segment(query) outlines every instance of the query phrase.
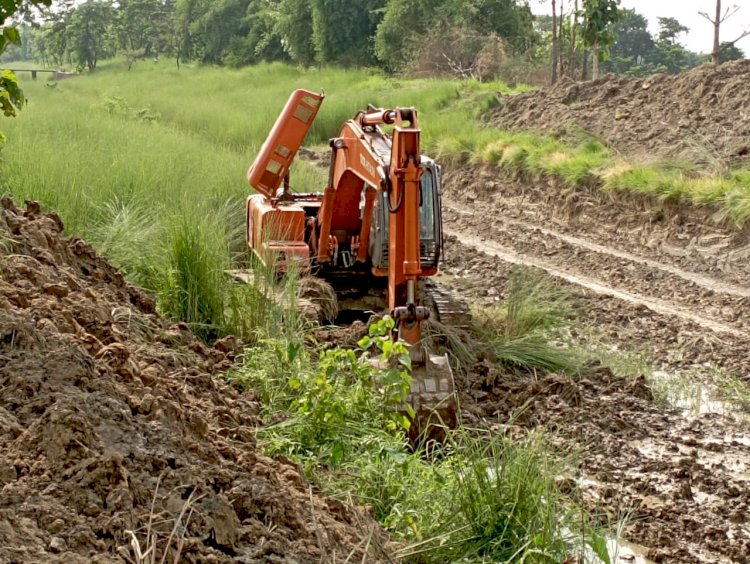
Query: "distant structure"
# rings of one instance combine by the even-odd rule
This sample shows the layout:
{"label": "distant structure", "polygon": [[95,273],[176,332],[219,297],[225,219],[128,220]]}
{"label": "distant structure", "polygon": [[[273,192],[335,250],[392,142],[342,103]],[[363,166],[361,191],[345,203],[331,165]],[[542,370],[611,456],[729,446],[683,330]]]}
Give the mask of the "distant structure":
{"label": "distant structure", "polygon": [[37,73],[51,73],[51,80],[61,80],[74,77],[76,73],[72,72],[59,70],[49,69],[9,69],[16,74],[30,72],[32,80],[37,80]]}

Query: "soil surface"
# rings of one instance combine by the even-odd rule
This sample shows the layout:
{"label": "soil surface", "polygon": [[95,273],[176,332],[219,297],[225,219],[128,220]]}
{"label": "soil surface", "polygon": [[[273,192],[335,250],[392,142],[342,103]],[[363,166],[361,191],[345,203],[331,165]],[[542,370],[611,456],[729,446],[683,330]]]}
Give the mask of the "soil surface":
{"label": "soil surface", "polygon": [[656,382],[641,377],[620,377],[604,366],[594,366],[583,377],[511,375],[487,363],[478,366],[462,391],[466,422],[544,428],[560,451],[579,453],[581,476],[569,484],[592,509],[604,511],[603,521],[614,525],[627,516],[624,538],[643,547],[642,555],[654,562],[750,562],[750,427],[740,407],[706,400],[704,390],[718,386],[718,376],[750,383],[750,278],[748,232],[714,226],[709,215],[694,209],[658,208],[641,200],[615,200],[589,189],[565,190],[553,182],[533,184],[493,168],[456,170],[444,177],[444,229],[448,238],[442,281],[479,306],[491,306],[503,299],[511,269],[520,265],[539,269],[573,297],[582,323],[570,333],[574,340],[613,352],[637,351],[664,375],[677,376],[699,393],[690,410],[669,404],[658,396]]}
{"label": "soil surface", "polygon": [[717,159],[750,163],[750,87],[750,59],[718,65],[706,64],[681,74],[658,74],[643,78],[632,78],[609,75],[596,81],[580,82],[562,80],[553,87],[500,98],[500,106],[491,113],[490,119],[494,124],[511,129],[535,129],[561,136],[570,135],[577,128],[592,133],[620,152],[632,156],[677,158],[709,165]]}
{"label": "soil surface", "polygon": [[56,214],[44,214],[34,202],[21,209],[5,198],[0,213],[0,562],[132,562],[151,550],[168,561],[197,562],[274,562],[373,561],[390,560],[379,550],[385,540],[382,530],[367,516],[313,490],[291,460],[265,458],[255,450],[254,429],[261,424],[259,404],[252,397],[222,383],[221,373],[230,366],[241,345],[229,337],[209,348],[199,342],[184,324],[173,324],[155,314],[154,299],[125,281],[121,274],[82,240],[62,237],[63,223]]}

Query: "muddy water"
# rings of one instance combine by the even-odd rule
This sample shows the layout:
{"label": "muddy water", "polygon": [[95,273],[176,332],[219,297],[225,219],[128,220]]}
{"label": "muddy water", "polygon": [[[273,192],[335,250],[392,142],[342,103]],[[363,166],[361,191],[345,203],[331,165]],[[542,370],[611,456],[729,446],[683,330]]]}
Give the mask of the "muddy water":
{"label": "muddy water", "polygon": [[607,543],[610,559],[613,564],[656,564],[647,558],[648,550],[647,548],[618,539],[609,539]]}
{"label": "muddy water", "polygon": [[654,387],[663,393],[667,402],[672,406],[683,411],[686,416],[690,416],[710,414],[723,415],[746,427],[750,424],[750,414],[745,406],[724,397],[724,393],[716,385],[706,382],[696,381],[689,375],[682,375],[660,370],[653,370],[649,377]]}

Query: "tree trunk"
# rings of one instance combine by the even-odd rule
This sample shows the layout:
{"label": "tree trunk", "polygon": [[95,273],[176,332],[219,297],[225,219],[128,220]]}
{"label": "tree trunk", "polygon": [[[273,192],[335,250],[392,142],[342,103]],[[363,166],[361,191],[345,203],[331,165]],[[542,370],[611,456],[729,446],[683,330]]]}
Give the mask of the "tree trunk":
{"label": "tree trunk", "polygon": [[557,35],[556,8],[556,0],[552,0],[552,51],[551,55],[552,63],[550,83],[553,85],[557,82],[558,74],[558,57],[557,55],[559,47],[559,39]]}
{"label": "tree trunk", "polygon": [[597,80],[599,77],[599,45],[596,41],[592,47],[592,80]]}
{"label": "tree trunk", "polygon": [[718,65],[720,61],[720,36],[721,14],[721,0],[716,0],[716,13],[714,21],[714,36],[712,56],[712,62]]}
{"label": "tree trunk", "polygon": [[564,42],[564,30],[563,26],[564,20],[564,0],[560,0],[560,8],[558,22],[559,29],[558,30],[558,40],[560,48],[558,50],[559,63],[560,73],[564,75],[564,62],[563,58]]}
{"label": "tree trunk", "polygon": [[571,30],[571,38],[569,59],[568,66],[571,76],[574,77],[575,73],[577,56],[576,35],[578,24],[578,0],[575,0],[573,18],[573,22]]}
{"label": "tree trunk", "polygon": [[589,51],[588,49],[584,49],[582,60],[582,69],[581,80],[584,81],[588,80],[588,65]]}

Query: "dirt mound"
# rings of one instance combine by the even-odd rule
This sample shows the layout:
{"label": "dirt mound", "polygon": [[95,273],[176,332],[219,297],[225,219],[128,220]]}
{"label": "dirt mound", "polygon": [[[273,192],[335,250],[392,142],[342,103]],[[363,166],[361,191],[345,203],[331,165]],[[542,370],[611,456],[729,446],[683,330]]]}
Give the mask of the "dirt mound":
{"label": "dirt mound", "polygon": [[368,519],[337,501],[314,493],[297,467],[289,461],[264,457],[255,451],[253,428],[261,424],[258,405],[251,397],[225,385],[214,374],[231,365],[238,344],[228,338],[209,348],[198,342],[185,325],[174,325],[156,315],[152,298],[125,281],[122,275],[80,239],[62,237],[63,224],[56,214],[44,214],[34,202],[21,211],[5,198],[0,209],[0,494],[0,562],[89,562],[140,561],[137,552],[151,550],[173,562],[179,550],[181,562],[318,562],[353,554],[354,561],[378,561],[377,554],[364,555],[362,547],[380,545],[380,531]]}
{"label": "dirt mound", "polygon": [[492,112],[490,119],[494,124],[511,129],[535,129],[559,135],[569,134],[571,125],[589,131],[626,155],[678,158],[700,163],[726,159],[750,162],[750,60],[742,60],[717,66],[707,64],[678,75],[657,74],[646,78],[608,76],[593,82],[562,81],[553,87],[513,96],[502,96],[500,106]]}

